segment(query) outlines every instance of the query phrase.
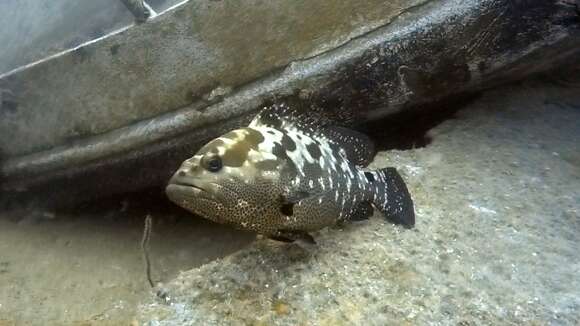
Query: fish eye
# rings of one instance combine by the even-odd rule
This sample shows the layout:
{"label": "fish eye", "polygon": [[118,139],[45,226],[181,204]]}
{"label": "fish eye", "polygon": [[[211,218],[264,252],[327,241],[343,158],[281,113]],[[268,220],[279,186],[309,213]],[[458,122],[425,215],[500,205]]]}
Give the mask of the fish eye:
{"label": "fish eye", "polygon": [[217,156],[213,156],[215,157],[211,157],[207,162],[207,170],[209,170],[211,172],[218,172],[223,167],[222,160]]}

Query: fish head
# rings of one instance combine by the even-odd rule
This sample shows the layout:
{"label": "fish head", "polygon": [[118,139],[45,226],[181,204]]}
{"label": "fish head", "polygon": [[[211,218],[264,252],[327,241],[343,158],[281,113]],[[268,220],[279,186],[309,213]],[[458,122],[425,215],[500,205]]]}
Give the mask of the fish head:
{"label": "fish head", "polygon": [[274,203],[281,192],[278,181],[283,162],[277,157],[268,151],[261,149],[260,145],[264,140],[264,135],[259,131],[249,128],[242,128],[230,132],[209,142],[204,146],[192,157],[184,161],[180,167],[171,178],[166,189],[166,194],[171,201],[189,211],[218,223],[229,224],[241,229],[260,231],[266,221],[260,221],[268,214],[267,210],[274,207]]}

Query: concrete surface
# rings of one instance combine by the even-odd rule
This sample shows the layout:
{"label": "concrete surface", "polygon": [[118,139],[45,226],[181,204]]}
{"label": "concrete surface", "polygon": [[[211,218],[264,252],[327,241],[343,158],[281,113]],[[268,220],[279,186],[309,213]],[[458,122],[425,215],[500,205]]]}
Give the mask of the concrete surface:
{"label": "concrete surface", "polygon": [[405,177],[416,204],[417,226],[411,231],[394,226],[377,216],[366,222],[341,228],[328,229],[314,235],[320,245],[308,250],[261,240],[235,254],[183,273],[162,287],[167,295],[162,299],[152,296],[144,301],[139,310],[140,325],[523,325],[578,325],[580,321],[580,253],[578,249],[580,232],[580,83],[562,79],[555,82],[533,81],[488,92],[429,133],[433,140],[427,147],[403,151],[382,151],[375,159],[373,167],[397,166]]}

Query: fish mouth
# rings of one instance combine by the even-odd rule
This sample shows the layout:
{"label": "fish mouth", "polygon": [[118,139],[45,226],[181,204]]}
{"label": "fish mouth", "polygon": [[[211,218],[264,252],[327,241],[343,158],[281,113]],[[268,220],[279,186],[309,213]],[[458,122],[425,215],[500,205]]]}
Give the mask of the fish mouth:
{"label": "fish mouth", "polygon": [[177,191],[180,192],[185,192],[200,193],[205,191],[201,188],[190,185],[184,184],[179,184],[171,183],[173,184],[168,184],[166,188],[168,193],[169,192]]}
{"label": "fish mouth", "polygon": [[168,184],[165,191],[170,200],[175,201],[181,201],[184,199],[201,198],[212,201],[219,201],[220,197],[212,187],[212,183],[202,182],[202,181],[190,178],[173,178]]}
{"label": "fish mouth", "polygon": [[185,197],[198,196],[201,194],[207,193],[207,191],[200,186],[199,182],[195,182],[192,178],[186,178],[179,176],[175,175],[171,179],[166,187],[165,191],[168,197],[173,200],[176,199],[181,199]]}
{"label": "fish mouth", "polygon": [[167,185],[166,189],[166,193],[170,194],[172,193],[191,194],[195,194],[195,195],[203,193],[207,193],[207,191],[200,187],[192,183],[180,181],[178,182],[172,182]]}
{"label": "fish mouth", "polygon": [[205,191],[204,189],[197,185],[193,182],[192,181],[176,180],[177,181],[173,181],[167,186],[175,186],[179,188],[193,188],[194,190]]}
{"label": "fish mouth", "polygon": [[190,190],[198,192],[203,191],[207,191],[201,186],[205,183],[200,180],[192,177],[176,174],[169,180],[167,188],[171,187],[177,189],[181,189],[190,188]]}

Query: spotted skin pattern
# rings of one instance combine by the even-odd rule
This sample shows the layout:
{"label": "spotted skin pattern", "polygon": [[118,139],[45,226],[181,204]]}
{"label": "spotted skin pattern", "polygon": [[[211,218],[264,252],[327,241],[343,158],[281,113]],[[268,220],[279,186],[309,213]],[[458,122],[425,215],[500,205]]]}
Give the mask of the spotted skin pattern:
{"label": "spotted skin pattern", "polygon": [[373,212],[373,206],[397,223],[409,226],[414,226],[413,204],[403,180],[393,167],[372,172],[364,169],[375,153],[371,141],[365,136],[350,130],[332,126],[322,118],[299,112],[285,105],[275,105],[263,109],[248,127],[235,130],[213,140],[200,149],[196,155],[185,161],[171,179],[166,190],[168,197],[179,206],[216,222],[266,235],[279,240],[294,240],[305,237],[311,232],[342,221],[367,219]]}

